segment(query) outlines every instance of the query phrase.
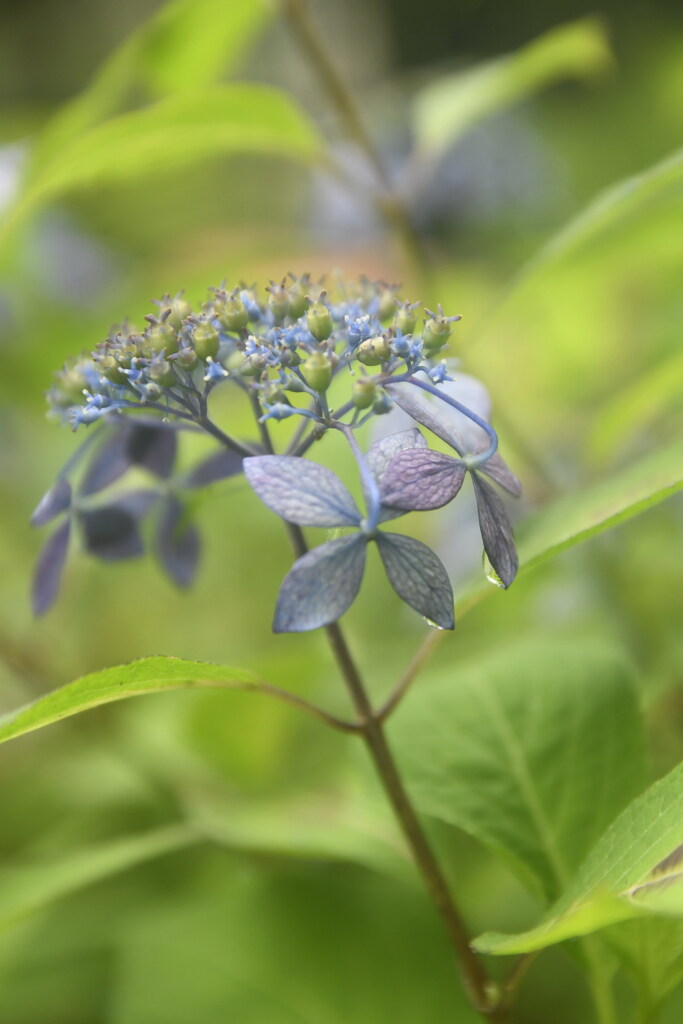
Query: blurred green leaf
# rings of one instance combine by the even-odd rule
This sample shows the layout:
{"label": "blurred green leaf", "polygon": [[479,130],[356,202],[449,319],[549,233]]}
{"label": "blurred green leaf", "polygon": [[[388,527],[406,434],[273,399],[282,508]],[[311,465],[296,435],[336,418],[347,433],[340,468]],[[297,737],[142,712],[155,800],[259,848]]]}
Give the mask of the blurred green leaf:
{"label": "blurred green leaf", "polygon": [[520,532],[520,555],[524,569],[529,569],[564,550],[651,508],[683,488],[683,438],[672,444],[627,466],[621,471],[579,492],[565,496],[534,517]]}
{"label": "blurred green leaf", "polygon": [[605,934],[606,939],[619,955],[622,962],[633,978],[642,994],[644,1004],[649,1008],[651,1018],[654,1019],[654,1011],[683,979],[683,921],[658,917],[646,917],[623,922],[607,930]]}
{"label": "blurred green leaf", "polygon": [[6,927],[26,915],[60,898],[140,864],[202,841],[205,837],[190,828],[179,825],[97,844],[70,854],[62,859],[43,864],[25,864],[19,867],[4,866],[0,880],[0,928]]}
{"label": "blurred green leaf", "polygon": [[72,140],[30,183],[8,215],[0,239],[4,241],[21,220],[42,204],[72,190],[136,180],[149,175],[162,175],[167,170],[176,170],[221,153],[244,153],[286,157],[308,163],[324,161],[324,147],[316,129],[296,104],[285,94],[274,88],[255,84],[212,85],[202,90],[169,96],[151,106],[115,117]]}
{"label": "blurred green leaf", "polygon": [[564,645],[542,641],[511,645],[476,663],[444,674],[412,695],[409,711],[392,719],[391,729],[411,793],[420,810],[457,826],[505,855],[524,880],[552,900],[568,885],[574,871],[602,831],[645,782],[644,741],[639,702],[630,671],[619,654],[609,648],[580,644]]}
{"label": "blurred green leaf", "polygon": [[660,420],[667,410],[679,407],[683,396],[683,352],[678,351],[644,373],[639,373],[635,381],[619,392],[601,408],[597,409],[588,441],[588,449],[592,458],[599,462],[604,462],[616,453],[625,452],[637,437]]}
{"label": "blurred green leaf", "polygon": [[515,935],[488,933],[476,941],[479,951],[504,954],[527,952],[594,931],[614,923],[636,917],[648,911],[683,916],[683,763],[634,801],[617,819],[597,843],[579,871],[575,879],[541,923],[529,931]]}
{"label": "blurred green leaf", "polygon": [[[683,438],[662,449],[633,463],[614,475],[573,494],[567,494],[527,521],[519,530],[520,575],[560,553],[653,507],[683,488]],[[469,608],[494,591],[490,584],[478,582],[475,588],[464,595],[460,602],[461,610]]]}
{"label": "blurred green leaf", "polygon": [[258,689],[260,680],[255,676],[243,671],[223,666],[159,656],[140,659],[129,664],[105,669],[82,677],[38,699],[32,703],[0,717],[0,743],[97,706],[135,696],[180,689],[220,687],[239,689]]}
{"label": "blurred green leaf", "polygon": [[364,1024],[407,1024],[426,1019],[432,1024],[473,1024],[481,1018],[467,1006],[450,951],[432,909],[419,891],[355,869],[309,865],[304,869],[278,869],[223,879],[229,864],[217,865],[209,885],[141,912],[123,937],[106,1018],[113,1024],[182,1024],[195,1020],[204,1024]]}
{"label": "blurred green leaf", "polygon": [[187,92],[206,86],[233,68],[274,7],[264,0],[176,0],[165,5],[122,43],[104,63],[85,89],[57,112],[40,135],[32,157],[30,173],[33,173],[73,138],[121,109],[135,92],[135,99],[160,97]]}
{"label": "blurred green leaf", "polygon": [[[683,149],[679,149],[660,162],[640,173],[617,183],[601,193],[581,212],[547,242],[540,249],[516,274],[504,299],[505,304],[521,287],[526,286],[530,280],[547,267],[603,233],[620,226],[620,222],[646,210],[650,204],[658,200],[671,189],[678,189],[683,182]],[[494,313],[497,317],[501,311],[501,302]]]}
{"label": "blurred green leaf", "polygon": [[570,76],[591,77],[603,71],[611,65],[610,49],[602,26],[595,19],[583,19],[552,30],[510,55],[478,65],[468,70],[443,77],[429,84],[417,94],[414,104],[414,119],[416,143],[419,154],[437,159],[447,150],[474,124],[539,91],[549,84]]}
{"label": "blurred green leaf", "polygon": [[188,802],[188,813],[203,835],[228,848],[284,857],[350,863],[366,866],[405,882],[416,881],[415,873],[392,823],[354,801],[327,793],[296,800],[282,800],[268,804],[255,800],[242,803],[218,801],[205,793],[191,793]]}

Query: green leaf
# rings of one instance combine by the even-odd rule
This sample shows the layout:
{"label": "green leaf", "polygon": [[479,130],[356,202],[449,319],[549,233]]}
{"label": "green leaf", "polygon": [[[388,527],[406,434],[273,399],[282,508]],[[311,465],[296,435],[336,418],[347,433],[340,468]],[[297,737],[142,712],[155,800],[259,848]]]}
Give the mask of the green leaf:
{"label": "green leaf", "polygon": [[621,223],[642,212],[673,189],[678,189],[683,181],[683,149],[679,149],[660,162],[640,173],[617,183],[602,192],[582,211],[541,247],[538,251],[515,275],[502,301],[496,309],[495,318],[500,315],[502,306],[533,278],[555,262],[609,230],[621,227]]}
{"label": "green leaf", "polygon": [[[653,507],[683,488],[683,438],[666,447],[635,462],[616,474],[573,494],[566,495],[526,522],[518,531],[518,543],[520,559],[520,575],[563,551],[587,540]],[[464,595],[459,603],[460,615],[494,590],[488,583],[478,582],[475,587]]]}
{"label": "green leaf", "polygon": [[170,96],[148,107],[115,117],[72,140],[30,183],[5,221],[3,233],[4,240],[21,220],[40,205],[67,192],[86,187],[110,185],[176,170],[221,153],[251,153],[285,157],[309,163],[324,160],[323,145],[313,125],[294,102],[277,89],[258,84],[213,85],[202,90]]}
{"label": "green leaf", "polygon": [[627,451],[634,441],[671,411],[679,408],[683,397],[683,351],[675,351],[672,355],[636,376],[635,381],[624,388],[597,410],[588,441],[588,450],[591,458],[599,462],[604,462],[615,454]]}
{"label": "green leaf", "polygon": [[100,843],[71,853],[62,859],[43,864],[23,864],[19,867],[4,865],[0,884],[0,928],[7,927],[23,917],[67,895],[140,864],[202,841],[204,837],[198,832],[186,826],[178,825],[124,838]]}
{"label": "green leaf", "polygon": [[504,954],[525,952],[542,948],[649,912],[683,916],[682,882],[683,878],[683,763],[630,804],[601,838],[585,861],[574,880],[538,927],[517,935],[486,934],[476,941],[479,951]]}
{"label": "green leaf", "polygon": [[610,821],[645,782],[643,731],[638,699],[630,673],[621,656],[609,648],[576,643],[570,645],[541,641],[512,645],[475,664],[444,673],[412,696],[409,711],[391,720],[391,731],[412,797],[421,811],[461,828],[504,855],[527,883],[551,900],[565,888],[581,860]]}
{"label": "green leaf", "polygon": [[0,743],[97,706],[135,696],[180,689],[209,688],[259,689],[260,683],[256,676],[229,667],[160,656],[140,659],[131,663],[88,674],[54,691],[19,709],[0,716]]}
{"label": "green leaf", "polygon": [[474,124],[532,95],[552,83],[567,77],[590,77],[605,70],[611,63],[610,51],[602,25],[593,19],[584,19],[554,29],[510,55],[478,65],[466,71],[449,75],[432,82],[417,94],[414,106],[414,122],[418,154],[437,159]]}
{"label": "green leaf", "polygon": [[633,978],[641,992],[644,1004],[650,1008],[651,1018],[655,1019],[654,1010],[677,986],[683,979],[683,921],[658,917],[646,917],[623,922],[612,927],[604,933],[607,941],[618,954],[622,962]]}
{"label": "green leaf", "polygon": [[244,850],[282,858],[350,863],[365,866],[409,884],[415,882],[416,876],[391,820],[379,818],[375,808],[364,807],[358,799],[330,798],[330,793],[318,793],[302,799],[266,803],[252,799],[247,802],[223,801],[210,794],[193,792],[191,796],[192,819],[201,833],[221,845],[234,850]]}
{"label": "green leaf", "polygon": [[31,173],[62,149],[73,138],[121,109],[135,91],[136,97],[155,98],[191,91],[206,86],[232,69],[273,8],[264,0],[176,0],[165,5],[122,43],[104,63],[86,88],[72,100],[60,108],[39,137],[31,162]]}
{"label": "green leaf", "polygon": [[143,907],[132,921],[117,956],[117,978],[106,1016],[110,1024],[227,1024],[371,1024],[420,1021],[474,1024],[482,1019],[467,1004],[453,965],[452,953],[434,921],[433,910],[420,891],[361,871],[320,865],[257,872],[244,869],[231,879],[229,858],[208,876],[208,882],[174,886],[174,898]]}

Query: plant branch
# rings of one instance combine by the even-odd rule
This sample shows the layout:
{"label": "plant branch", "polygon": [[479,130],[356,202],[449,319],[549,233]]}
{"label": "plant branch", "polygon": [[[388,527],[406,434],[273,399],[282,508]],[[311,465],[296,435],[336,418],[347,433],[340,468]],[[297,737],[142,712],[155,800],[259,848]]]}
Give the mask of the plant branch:
{"label": "plant branch", "polygon": [[321,82],[341,120],[347,135],[354,140],[367,157],[382,187],[382,195],[376,203],[383,218],[396,233],[415,269],[422,286],[427,288],[431,275],[431,269],[422,240],[411,223],[408,212],[401,198],[395,191],[373,139],[366,127],[357,103],[332,59],[326,42],[310,15],[309,0],[281,0],[282,7],[294,34]]}
{"label": "plant branch", "polygon": [[289,691],[265,682],[246,683],[243,688],[248,691],[262,694],[276,699],[306,713],[334,729],[347,733],[357,733],[361,731],[362,727],[361,723],[346,720],[332,714],[301,697]]}
{"label": "plant branch", "polygon": [[[432,901],[445,927],[459,962],[464,985],[473,1006],[495,1024],[508,1024],[507,1010],[501,1003],[497,989],[489,978],[480,959],[471,948],[467,931],[450,891],[448,883],[431,847],[407,792],[385,735],[382,722],[373,708],[363,680],[338,622],[333,622],[325,627],[327,639],[358,716],[357,723],[337,719],[304,701],[304,710],[323,718],[326,723],[347,732],[354,732],[362,736],[398,823]],[[284,521],[296,557],[303,557],[309,549],[300,526]],[[264,422],[262,433],[263,445],[270,454],[274,451],[267,426]],[[285,691],[279,691],[278,695],[301,707],[301,700]]]}
{"label": "plant branch", "polygon": [[443,636],[443,631],[430,629],[389,696],[377,712],[376,716],[380,722],[384,722],[400,703],[425,663],[429,658]]}
{"label": "plant branch", "polygon": [[[459,961],[464,984],[473,1005],[481,1013],[497,1024],[505,1024],[508,1012],[501,1005],[480,959],[470,947],[468,933],[450,892],[448,884],[421,825],[406,790],[384,732],[382,723],[373,709],[363,681],[349,648],[339,623],[335,622],[325,627],[327,638],[359,718],[358,731],[363,738],[407,844],[433,903],[443,922]],[[309,550],[300,527],[287,522],[287,528],[296,554],[300,558]]]}

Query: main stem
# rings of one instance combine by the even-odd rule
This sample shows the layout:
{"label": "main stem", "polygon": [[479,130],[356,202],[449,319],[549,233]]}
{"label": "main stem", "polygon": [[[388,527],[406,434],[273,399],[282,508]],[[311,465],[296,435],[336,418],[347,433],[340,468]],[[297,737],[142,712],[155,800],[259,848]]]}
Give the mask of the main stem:
{"label": "main stem", "polygon": [[[374,763],[383,786],[428,892],[444,924],[459,961],[465,986],[475,1008],[497,1024],[504,1024],[508,1019],[506,1011],[499,1005],[481,961],[471,949],[466,928],[451,895],[448,885],[407,793],[384,732],[383,722],[375,713],[361,677],[340,626],[335,622],[325,627],[328,640],[360,720],[359,729]],[[308,549],[302,530],[297,525],[286,523],[293,547],[298,557],[305,555]]]}

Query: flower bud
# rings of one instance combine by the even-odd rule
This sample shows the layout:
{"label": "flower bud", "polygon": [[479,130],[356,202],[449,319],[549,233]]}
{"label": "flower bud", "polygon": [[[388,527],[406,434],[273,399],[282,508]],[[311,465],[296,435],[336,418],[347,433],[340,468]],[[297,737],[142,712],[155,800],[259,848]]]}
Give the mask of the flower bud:
{"label": "flower bud", "polygon": [[286,349],[282,351],[280,358],[281,365],[284,366],[294,367],[300,365],[302,360],[298,352]]}
{"label": "flower bud", "polygon": [[305,389],[305,385],[299,378],[293,375],[286,376],[282,385],[285,391],[289,391],[295,393],[302,393]]}
{"label": "flower bud", "polygon": [[271,404],[276,403],[287,403],[282,384],[279,380],[271,380],[263,383],[260,392],[260,397],[261,401]]}
{"label": "flower bud", "polygon": [[277,321],[283,321],[290,311],[290,303],[289,294],[283,285],[276,285],[274,284],[270,286],[267,302],[268,307]]}
{"label": "flower bud", "polygon": [[417,318],[415,310],[416,304],[412,305],[406,302],[401,305],[397,311],[394,318],[394,325],[404,334],[409,335],[413,333],[417,324]]}
{"label": "flower bud", "polygon": [[447,317],[442,315],[441,310],[439,306],[439,315],[431,315],[425,323],[422,335],[422,340],[425,353],[429,356],[433,355],[441,349],[447,342],[451,333],[451,323],[461,319],[460,316]]}
{"label": "flower bud", "polygon": [[393,404],[393,399],[383,390],[378,392],[373,403],[373,412],[377,415],[383,415],[391,411]]}
{"label": "flower bud", "polygon": [[201,360],[205,361],[210,357],[214,360],[217,356],[219,345],[219,335],[217,330],[209,323],[199,323],[194,328],[191,335],[194,348],[197,355]]}
{"label": "flower bud", "polygon": [[239,372],[242,376],[251,377],[259,377],[263,372],[266,367],[266,360],[264,356],[256,353],[245,356],[239,367]]}
{"label": "flower bud", "polygon": [[315,351],[305,360],[301,367],[309,387],[318,392],[322,392],[328,389],[332,376],[332,364],[330,358],[324,353],[320,351]]}
{"label": "flower bud", "polygon": [[176,352],[178,348],[178,340],[175,329],[167,322],[162,321],[151,325],[144,333],[144,347],[152,353],[160,353],[165,351],[167,355]]}
{"label": "flower bud", "polygon": [[352,389],[352,399],[356,408],[362,410],[370,407],[375,399],[376,387],[375,383],[370,377],[357,377],[354,381]]}
{"label": "flower bud", "polygon": [[289,314],[292,319],[295,320],[302,316],[306,311],[306,295],[310,282],[307,274],[303,278],[294,280],[287,290],[289,302]]}
{"label": "flower bud", "polygon": [[192,313],[192,308],[189,302],[182,297],[182,293],[178,293],[170,302],[169,306],[167,307],[170,311],[166,317],[165,322],[176,330],[180,328],[182,321]]}
{"label": "flower bud", "polygon": [[195,368],[198,362],[198,356],[194,349],[189,347],[185,347],[180,349],[176,357],[177,364],[184,370],[191,371]]}
{"label": "flower bud", "polygon": [[151,401],[156,402],[161,398],[163,393],[160,385],[153,381],[152,381],[144,386],[144,401]]}
{"label": "flower bud", "polygon": [[176,383],[176,378],[171,364],[167,359],[162,359],[151,364],[149,368],[149,375],[152,382],[163,387],[168,387]]}
{"label": "flower bud", "polygon": [[379,304],[377,314],[380,320],[385,321],[394,313],[396,306],[396,298],[393,289],[385,287],[382,291],[379,297]]}
{"label": "flower bud", "polygon": [[309,306],[307,314],[307,324],[310,331],[314,338],[320,342],[326,340],[331,334],[333,330],[333,321],[330,312],[322,302],[314,302]]}
{"label": "flower bud", "polygon": [[355,354],[359,361],[363,364],[369,366],[376,366],[386,361],[391,355],[390,343],[388,339],[380,335],[362,342],[356,349]]}
{"label": "flower bud", "polygon": [[123,372],[117,359],[113,355],[108,355],[98,360],[100,370],[105,378],[110,382],[119,385],[127,384],[127,377]]}
{"label": "flower bud", "polygon": [[227,298],[224,302],[216,304],[216,311],[221,325],[229,332],[238,333],[247,326],[249,318],[247,309],[243,301],[239,298]]}

